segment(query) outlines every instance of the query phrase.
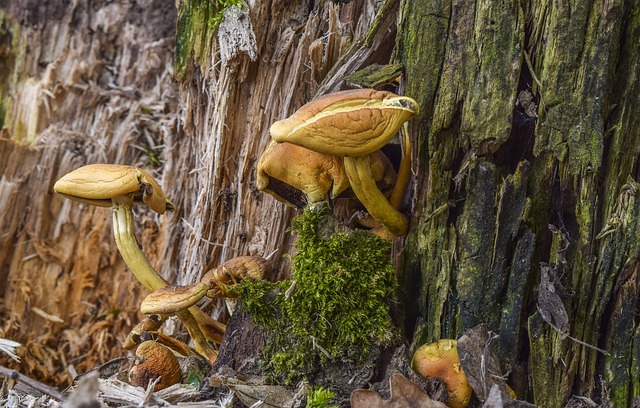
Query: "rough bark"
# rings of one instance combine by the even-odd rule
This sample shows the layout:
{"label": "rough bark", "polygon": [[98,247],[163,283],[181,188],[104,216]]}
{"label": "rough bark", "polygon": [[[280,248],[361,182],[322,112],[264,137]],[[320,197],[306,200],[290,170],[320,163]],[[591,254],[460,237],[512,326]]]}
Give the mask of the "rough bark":
{"label": "rough bark", "polygon": [[[638,5],[633,2],[432,2],[403,2],[402,59],[407,73],[406,94],[421,100],[424,109],[415,133],[419,150],[413,223],[404,253],[406,280],[419,289],[411,293],[416,301],[407,304],[408,330],[415,328],[414,344],[443,337],[453,337],[483,321],[500,337],[500,359],[517,392],[542,406],[563,406],[572,394],[597,399],[604,387],[609,387],[614,406],[629,406],[638,392],[637,363],[638,320],[629,317],[638,308],[636,286],[639,251],[636,207],[640,134],[632,111],[638,111]],[[540,282],[542,269],[551,267],[561,307],[552,311]],[[607,350],[609,356],[585,344]]]}
{"label": "rough bark", "polygon": [[[0,335],[23,342],[21,370],[25,373],[58,385],[67,383],[74,372],[82,372],[123,352],[120,347],[128,328],[140,318],[136,308],[145,292],[125,267],[117,252],[111,229],[111,211],[70,202],[52,194],[53,183],[65,173],[86,163],[112,162],[146,167],[162,181],[162,170],[156,160],[161,160],[162,146],[174,138],[177,127],[177,94],[169,62],[173,53],[175,14],[174,7],[163,2],[91,4],[87,2],[18,2],[2,1],[0,9],[0,67],[0,121],[2,125],[0,144],[0,231],[0,323]],[[155,265],[159,266],[159,256],[169,237],[163,225],[177,221],[168,217],[156,218],[148,212],[138,211],[138,238]],[[9,364],[3,354],[1,361]]]}

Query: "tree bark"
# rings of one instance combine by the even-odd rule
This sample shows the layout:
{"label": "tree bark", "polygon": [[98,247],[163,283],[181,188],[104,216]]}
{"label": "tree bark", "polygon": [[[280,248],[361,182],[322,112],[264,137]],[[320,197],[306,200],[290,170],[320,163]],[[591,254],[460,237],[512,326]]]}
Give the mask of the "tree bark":
{"label": "tree bark", "polygon": [[[401,53],[406,72],[406,94],[422,101],[423,112],[414,127],[419,154],[413,219],[404,254],[405,280],[418,289],[408,293],[413,301],[407,305],[408,333],[415,328],[414,347],[425,341],[455,336],[483,321],[500,337],[500,359],[517,393],[542,406],[563,406],[573,394],[598,399],[608,388],[614,406],[630,406],[638,391],[638,320],[629,314],[638,310],[637,296],[639,249],[637,218],[639,133],[636,118],[629,113],[638,109],[638,5],[633,2],[438,2],[404,2]],[[567,288],[558,310],[545,301],[542,272],[552,273],[552,292]],[[587,345],[607,350],[607,355]]]}

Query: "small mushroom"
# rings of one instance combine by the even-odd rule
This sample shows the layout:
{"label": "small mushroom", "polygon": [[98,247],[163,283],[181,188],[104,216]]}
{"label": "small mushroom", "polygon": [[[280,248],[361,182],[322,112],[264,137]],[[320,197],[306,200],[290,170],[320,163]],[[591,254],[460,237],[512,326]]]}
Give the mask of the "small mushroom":
{"label": "small mushroom", "polygon": [[[147,290],[152,291],[168,286],[168,282],[158,274],[141,250],[134,233],[133,205],[145,204],[160,214],[174,209],[173,205],[165,196],[157,182],[145,171],[131,166],[108,164],[91,164],[77,169],[65,175],[54,184],[54,191],[72,200],[103,207],[113,207],[113,227],[116,244],[125,262],[136,278]],[[183,321],[196,346],[196,350],[213,362],[218,353],[207,343],[206,337],[214,341],[221,339],[221,333],[215,333],[220,324],[198,309],[187,310],[175,313]]]}
{"label": "small mushroom", "polygon": [[159,378],[161,379],[154,385],[154,391],[158,391],[180,382],[182,375],[180,365],[177,359],[171,350],[164,346],[152,340],[148,340],[140,344],[135,351],[138,358],[134,366],[129,370],[129,381],[132,385],[147,388],[150,382]]}
{"label": "small mushroom", "polygon": [[411,363],[411,368],[418,374],[426,379],[439,378],[443,380],[448,394],[447,405],[452,408],[464,408],[469,404],[472,394],[472,390],[462,369],[457,351],[457,341],[450,339],[442,339],[433,343],[422,345],[414,354]]}
{"label": "small mushroom", "polygon": [[394,235],[405,235],[408,229],[408,219],[392,206],[376,185],[372,174],[370,154],[380,149],[396,135],[405,122],[417,114],[419,110],[417,102],[411,98],[373,89],[359,89],[338,92],[321,97],[304,105],[289,118],[276,122],[270,128],[271,137],[277,142],[295,144],[329,156],[343,157],[345,169],[351,187],[356,195],[374,219],[386,226]]}
{"label": "small mushroom", "polygon": [[257,256],[239,256],[229,260],[209,271],[202,277],[201,281],[207,284],[209,288],[207,296],[211,298],[216,298],[222,296],[230,296],[229,287],[234,284],[243,279],[248,279],[257,280],[268,279],[271,271],[271,267],[269,261],[264,258]]}
{"label": "small mushroom", "polygon": [[[346,174],[342,157],[331,156],[313,151],[306,148],[289,143],[279,143],[272,141],[263,154],[257,166],[257,174],[256,178],[258,190],[267,192],[283,203],[295,207],[300,208],[320,202],[334,199],[350,187],[349,181]],[[372,171],[374,179],[384,190],[395,183],[395,172],[388,158],[379,150],[372,154]]]}
{"label": "small mushroom", "polygon": [[140,308],[141,313],[146,314],[170,314],[187,309],[195,304],[207,294],[209,287],[206,283],[199,282],[192,285],[182,286],[174,285],[161,288],[149,294],[142,302]]}

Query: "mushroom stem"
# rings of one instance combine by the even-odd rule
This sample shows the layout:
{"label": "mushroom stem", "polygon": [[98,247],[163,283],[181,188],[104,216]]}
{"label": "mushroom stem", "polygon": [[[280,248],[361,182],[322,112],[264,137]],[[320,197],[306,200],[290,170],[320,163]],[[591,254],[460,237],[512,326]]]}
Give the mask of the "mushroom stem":
{"label": "mushroom stem", "polygon": [[131,198],[123,197],[118,197],[113,199],[113,227],[116,244],[123,259],[138,281],[148,290],[152,292],[163,287],[168,286],[168,282],[158,274],[141,250],[134,234],[134,222],[132,208],[133,202]]}
{"label": "mushroom stem", "polygon": [[408,129],[408,122],[405,122],[401,128],[402,140],[402,156],[398,170],[396,181],[389,201],[392,207],[398,210],[401,208],[409,183],[411,176],[411,166],[412,162],[411,157],[411,148]]}
{"label": "mushroom stem", "polygon": [[[152,292],[169,285],[167,281],[159,275],[150,263],[142,251],[134,235],[133,200],[129,197],[118,197],[113,199],[113,227],[116,244],[125,262],[134,275],[145,288]],[[205,335],[200,327],[200,322],[209,323],[201,316],[205,313],[194,307],[174,313],[184,324],[194,342],[196,350],[207,358],[212,363],[218,354],[207,342]],[[197,319],[192,313],[192,309],[197,309]],[[211,332],[208,327],[204,333]]]}
{"label": "mushroom stem", "polygon": [[377,186],[371,171],[370,160],[370,155],[356,157],[351,157],[345,156],[344,161],[345,169],[351,186],[356,196],[362,203],[373,218],[388,228],[394,235],[399,236],[405,235],[408,229],[408,221],[406,217],[392,206]]}

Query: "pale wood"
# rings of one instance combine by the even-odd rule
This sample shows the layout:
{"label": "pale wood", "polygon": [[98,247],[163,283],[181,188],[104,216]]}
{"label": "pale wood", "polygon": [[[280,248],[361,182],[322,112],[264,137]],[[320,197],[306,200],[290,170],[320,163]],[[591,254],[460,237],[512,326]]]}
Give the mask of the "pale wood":
{"label": "pale wood", "polygon": [[[73,372],[83,372],[124,352],[120,345],[131,327],[142,317],[136,308],[147,293],[127,269],[116,248],[111,229],[110,210],[90,207],[53,195],[52,184],[64,174],[84,164],[106,162],[142,166],[158,180],[177,210],[161,216],[136,208],[137,237],[154,267],[171,283],[186,284],[196,282],[210,268],[238,255],[271,256],[281,276],[287,276],[290,267],[283,255],[292,252],[293,236],[288,231],[290,218],[298,213],[255,189],[255,163],[269,140],[268,129],[272,121],[286,117],[313,97],[323,76],[313,78],[309,46],[330,36],[330,48],[320,71],[327,72],[345,49],[344,45],[365,35],[378,8],[374,1],[356,0],[346,4],[295,2],[264,1],[248,1],[248,15],[239,15],[240,24],[222,25],[224,47],[212,41],[207,58],[190,63],[179,83],[174,79],[172,66],[176,20],[175,3],[160,2],[91,4],[83,1],[67,4],[8,1],[0,4],[0,19],[8,31],[0,31],[0,51],[7,57],[0,66],[0,113],[6,108],[0,148],[0,335],[23,342],[21,365],[6,362],[25,373],[55,384],[67,384]],[[225,41],[224,35],[241,33],[241,41]],[[184,332],[180,327],[170,324],[166,330]],[[209,310],[218,318],[222,309]]]}

